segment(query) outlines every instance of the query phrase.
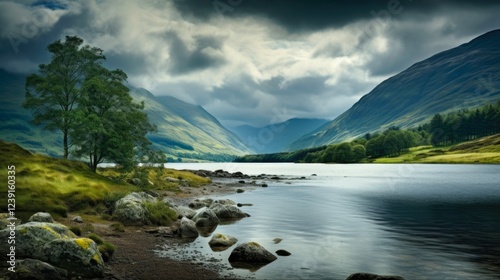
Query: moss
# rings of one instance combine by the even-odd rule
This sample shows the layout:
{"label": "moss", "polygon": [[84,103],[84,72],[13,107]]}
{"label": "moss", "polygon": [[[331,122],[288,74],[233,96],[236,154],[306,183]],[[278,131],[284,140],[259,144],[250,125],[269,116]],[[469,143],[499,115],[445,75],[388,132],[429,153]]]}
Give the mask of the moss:
{"label": "moss", "polygon": [[57,238],[60,239],[62,238],[62,236],[51,228],[48,226],[44,225],[39,228],[41,228],[49,232]]}
{"label": "moss", "polygon": [[104,240],[99,236],[93,233],[92,233],[88,235],[88,238],[92,240],[98,245],[100,245],[104,243]]}
{"label": "moss", "polygon": [[148,220],[153,224],[157,225],[166,226],[170,225],[173,221],[177,219],[177,213],[169,207],[169,206],[162,202],[158,202],[156,203],[145,203],[144,205],[148,213]]}
{"label": "moss", "polygon": [[87,238],[79,238],[74,240],[75,243],[84,250],[88,250],[93,242],[95,242],[91,239]]}
{"label": "moss", "polygon": [[107,262],[110,260],[114,253],[116,249],[116,248],[113,244],[106,242],[104,242],[104,243],[98,246],[99,251],[104,261]]}

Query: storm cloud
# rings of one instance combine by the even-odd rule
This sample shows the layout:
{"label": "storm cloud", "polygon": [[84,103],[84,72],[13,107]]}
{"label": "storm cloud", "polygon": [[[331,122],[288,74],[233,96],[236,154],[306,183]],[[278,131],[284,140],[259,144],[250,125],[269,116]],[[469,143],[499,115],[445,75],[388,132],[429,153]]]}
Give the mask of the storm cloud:
{"label": "storm cloud", "polygon": [[143,87],[158,95],[170,95],[190,103],[203,106],[224,124],[230,126],[241,124],[264,125],[294,117],[307,117],[332,119],[342,113],[383,80],[434,54],[467,42],[484,33],[500,27],[500,6],[497,1],[361,0],[355,2],[288,0],[228,0],[200,1],[196,0],[144,1],[123,0],[87,1],[12,1],[0,0],[0,69],[18,73],[32,73],[40,63],[46,63],[51,59],[46,49],[47,45],[67,35],[81,36],[86,43],[103,49],[107,58],[106,66],[124,70],[134,86]]}

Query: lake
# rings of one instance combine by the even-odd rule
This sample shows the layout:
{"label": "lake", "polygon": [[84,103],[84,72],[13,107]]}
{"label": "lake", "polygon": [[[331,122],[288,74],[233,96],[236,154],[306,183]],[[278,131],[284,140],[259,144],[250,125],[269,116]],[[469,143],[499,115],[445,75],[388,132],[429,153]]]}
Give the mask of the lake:
{"label": "lake", "polygon": [[[292,256],[282,257],[256,271],[232,269],[227,259],[234,246],[223,252],[212,252],[208,244],[211,237],[200,237],[191,243],[181,244],[179,250],[174,253],[160,250],[158,254],[186,260],[193,258],[191,253],[196,250],[205,256],[203,262],[218,262],[225,270],[243,277],[262,279],[343,279],[356,272],[396,275],[411,279],[500,279],[500,165],[382,164],[342,164],[242,163],[168,163],[167,168],[239,171],[249,175],[268,174],[284,175],[286,180],[268,182],[269,187],[223,196],[239,203],[252,203],[253,206],[240,208],[252,216],[229,225],[220,225],[214,232],[238,237],[238,243],[256,241],[272,252],[282,248],[290,252]],[[278,245],[273,242],[274,237],[283,239]]]}

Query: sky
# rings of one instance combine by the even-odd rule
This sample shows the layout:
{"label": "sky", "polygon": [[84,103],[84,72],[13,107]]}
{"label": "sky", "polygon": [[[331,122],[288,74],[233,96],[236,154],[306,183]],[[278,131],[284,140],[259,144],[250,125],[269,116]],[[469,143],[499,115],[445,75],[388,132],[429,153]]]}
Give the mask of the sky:
{"label": "sky", "polygon": [[69,1],[0,0],[0,68],[6,71],[25,74],[36,72],[39,64],[50,62],[47,45],[68,35],[81,37],[85,44],[103,49],[108,69],[120,68],[126,72],[132,85],[145,88],[155,95],[169,95],[190,103],[202,106],[227,127],[245,124],[263,126],[297,117],[333,119],[345,111],[382,81],[437,53],[467,42],[482,34],[500,27],[500,1],[416,0],[359,0],[355,1],[305,0],[100,0]]}

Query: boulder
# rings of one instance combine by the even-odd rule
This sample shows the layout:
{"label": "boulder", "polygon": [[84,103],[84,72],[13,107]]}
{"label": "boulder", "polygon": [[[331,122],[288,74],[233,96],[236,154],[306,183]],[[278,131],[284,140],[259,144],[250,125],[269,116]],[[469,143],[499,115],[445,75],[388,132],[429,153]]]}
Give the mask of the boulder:
{"label": "boulder", "polygon": [[182,206],[175,206],[171,208],[178,213],[179,218],[185,217],[191,219],[196,215],[196,211],[188,207]]}
{"label": "boulder", "polygon": [[39,212],[34,214],[29,218],[29,222],[39,222],[54,223],[54,221],[52,217],[49,213],[43,212]]}
{"label": "boulder", "polygon": [[133,185],[137,186],[141,185],[142,182],[141,181],[139,178],[133,178],[128,181],[128,182]]}
{"label": "boulder", "polygon": [[217,233],[219,234],[215,234],[209,242],[210,247],[215,251],[222,251],[230,247],[235,244],[238,240],[234,237],[230,236],[227,236],[223,234]]}
{"label": "boulder", "polygon": [[176,178],[171,177],[167,177],[164,179],[168,182],[172,182],[176,183],[180,182],[180,180]]}
{"label": "boulder", "polygon": [[230,199],[219,199],[212,202],[214,203],[218,203],[224,205],[234,205],[238,204],[234,201]]}
{"label": "boulder", "polygon": [[210,206],[210,208],[220,220],[227,220],[240,219],[246,217],[250,216],[239,209],[239,208],[233,205],[226,205],[215,202]]}
{"label": "boulder", "polygon": [[[29,222],[15,227],[16,245],[16,257],[18,260],[25,259],[35,259],[49,264],[53,266],[67,271],[69,277],[85,277],[89,278],[102,277],[104,272],[104,268],[103,261],[96,244],[93,240],[86,238],[79,238],[65,226],[57,223],[39,222]],[[11,233],[9,229],[0,230],[0,238],[6,240]],[[6,255],[2,250],[2,257]]]}
{"label": "boulder", "polygon": [[76,222],[77,223],[82,223],[84,222],[81,216],[77,216],[73,218],[72,221]]}
{"label": "boulder", "polygon": [[191,202],[190,202],[188,206],[193,209],[199,209],[204,207],[208,207],[212,204],[213,200],[214,199],[206,198],[204,199],[196,199]]}
{"label": "boulder", "polygon": [[185,217],[184,216],[181,220],[180,227],[179,229],[181,237],[188,238],[197,238],[199,235],[195,222]]}
{"label": "boulder", "polygon": [[193,220],[198,228],[215,228],[219,224],[220,220],[212,209],[206,208],[197,213],[193,218]]}
{"label": "boulder", "polygon": [[232,263],[238,263],[263,264],[267,264],[277,259],[277,257],[268,251],[263,247],[259,244],[255,242],[249,242],[242,244],[238,245],[231,253],[228,260]]}
{"label": "boulder", "polygon": [[53,266],[45,262],[39,260],[33,259],[24,259],[16,262],[16,275],[14,279],[23,279],[46,280],[63,280],[68,279],[68,275],[67,271]]}
{"label": "boulder", "polygon": [[280,249],[276,251],[276,254],[279,256],[290,256],[291,254],[291,253],[285,250],[281,249]]}
{"label": "boulder", "polygon": [[[5,213],[0,213],[0,229],[3,229],[11,223],[12,222],[7,219],[11,217],[9,214]],[[17,225],[18,224],[20,223],[19,219],[15,221]]]}
{"label": "boulder", "polygon": [[156,198],[144,192],[133,192],[117,201],[115,204],[114,218],[119,221],[125,224],[130,224],[141,225],[147,223],[147,211],[143,204],[147,202],[154,203],[158,201]]}
{"label": "boulder", "polygon": [[404,280],[404,278],[400,277],[400,276],[380,275],[368,273],[354,273],[356,274],[352,274],[345,280]]}

